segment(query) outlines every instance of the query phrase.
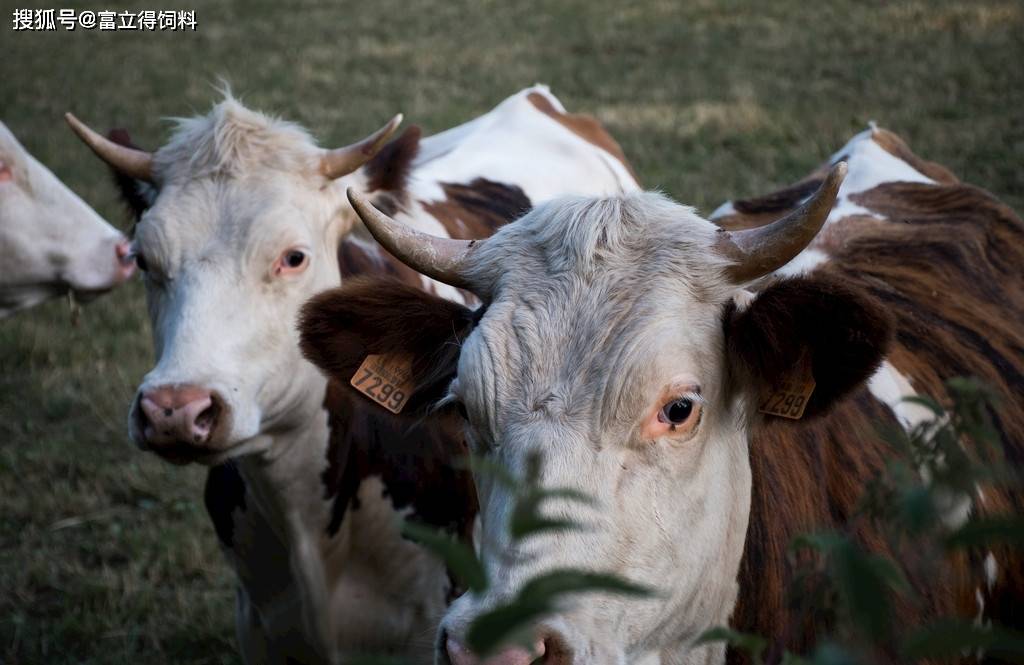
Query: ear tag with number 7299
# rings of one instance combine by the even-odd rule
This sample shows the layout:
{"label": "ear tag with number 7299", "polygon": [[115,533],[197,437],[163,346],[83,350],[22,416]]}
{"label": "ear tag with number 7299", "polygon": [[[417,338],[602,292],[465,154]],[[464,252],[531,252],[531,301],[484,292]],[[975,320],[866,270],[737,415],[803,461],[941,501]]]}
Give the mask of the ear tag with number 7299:
{"label": "ear tag with number 7299", "polygon": [[350,381],[351,385],[364,395],[395,414],[400,412],[411,396],[414,386],[412,381],[411,360],[408,356],[371,354],[366,357]]}
{"label": "ear tag with number 7299", "polygon": [[804,358],[798,364],[798,371],[769,390],[759,406],[759,412],[770,415],[792,419],[801,419],[809,399],[814,390],[816,385],[810,365]]}

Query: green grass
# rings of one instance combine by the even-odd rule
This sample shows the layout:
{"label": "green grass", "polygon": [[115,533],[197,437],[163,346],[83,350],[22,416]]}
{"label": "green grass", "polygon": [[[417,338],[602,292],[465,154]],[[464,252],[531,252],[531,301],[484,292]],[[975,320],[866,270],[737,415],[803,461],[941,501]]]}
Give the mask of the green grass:
{"label": "green grass", "polygon": [[[1017,1],[804,3],[796,0],[619,3],[606,0],[565,0],[555,3],[474,1],[372,2],[192,0],[200,21],[197,33],[13,33],[8,8],[78,6],[21,2],[5,3],[0,31],[0,116],[30,149],[110,220],[125,221],[103,167],[67,132],[59,116],[69,109],[98,128],[127,126],[141,145],[155,147],[166,137],[161,117],[203,112],[215,97],[212,86],[223,75],[248,104],[303,122],[327,145],[342,144],[367,133],[396,111],[433,132],[470,118],[536,80],[548,83],[571,110],[590,112],[605,121],[632,160],[643,182],[708,211],[727,198],[758,193],[803,175],[872,119],[902,135],[918,153],[991,190],[1018,209],[1024,208],[1024,67],[1024,7]],[[53,302],[0,324],[0,663],[234,662],[231,576],[223,563],[201,505],[202,469],[169,468],[131,448],[124,427],[129,398],[153,357],[138,283],[87,307],[75,328],[63,302]],[[87,3],[91,9],[160,9],[175,3]]]}

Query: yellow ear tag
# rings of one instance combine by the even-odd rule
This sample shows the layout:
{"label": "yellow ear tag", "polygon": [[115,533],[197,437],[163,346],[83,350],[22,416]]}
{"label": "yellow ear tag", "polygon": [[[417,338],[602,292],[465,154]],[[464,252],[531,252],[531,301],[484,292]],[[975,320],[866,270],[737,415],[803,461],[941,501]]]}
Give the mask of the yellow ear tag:
{"label": "yellow ear tag", "polygon": [[414,386],[412,381],[411,358],[399,355],[379,355],[371,354],[366,357],[350,381],[351,385],[364,395],[395,414],[399,414],[411,396]]}
{"label": "yellow ear tag", "polygon": [[797,365],[793,374],[767,392],[759,407],[759,412],[766,414],[795,420],[802,418],[807,403],[816,386],[811,369],[810,362],[802,359]]}

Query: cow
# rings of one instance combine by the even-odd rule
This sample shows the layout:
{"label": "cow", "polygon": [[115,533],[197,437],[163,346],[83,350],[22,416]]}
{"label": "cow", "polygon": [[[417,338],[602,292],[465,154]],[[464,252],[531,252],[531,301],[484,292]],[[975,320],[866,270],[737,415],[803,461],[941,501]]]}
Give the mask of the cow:
{"label": "cow", "polygon": [[[809,653],[824,617],[792,613],[784,593],[794,573],[786,548],[795,535],[822,528],[849,528],[864,545],[903,560],[870,520],[851,520],[867,483],[881,475],[893,451],[879,433],[889,426],[911,428],[932,414],[904,398],[922,394],[945,399],[945,378],[973,374],[991,386],[1003,401],[992,420],[1008,446],[1006,460],[1018,469],[1024,457],[1024,222],[985,191],[963,184],[945,168],[919,158],[892,132],[873,128],[857,136],[809,178],[773,194],[722,206],[712,222],[658,193],[563,198],[545,203],[482,242],[443,241],[404,227],[353,189],[349,196],[368,229],[388,251],[422,273],[478,294],[482,308],[467,312],[395,283],[365,280],[319,295],[303,310],[303,344],[308,356],[338,380],[349,376],[367,353],[411,357],[419,377],[410,380],[435,415],[460,412],[470,452],[520,475],[532,454],[544,455],[540,483],[584,492],[599,500],[599,511],[574,502],[554,503],[551,514],[588,525],[584,531],[537,536],[512,548],[506,525],[512,490],[486,473],[476,478],[480,525],[478,546],[493,583],[486,592],[465,594],[451,605],[437,635],[437,662],[459,665],[481,662],[465,645],[467,626],[481,613],[515,594],[522,582],[556,567],[609,571],[659,592],[650,600],[603,595],[563,607],[535,625],[535,648],[509,647],[486,662],[495,664],[680,663],[742,662],[740,654],[697,640],[711,626],[724,625],[775,639],[771,653]],[[896,608],[901,626],[950,615],[1020,627],[1024,574],[1019,555],[998,548],[948,560],[939,578],[910,577],[921,599]],[[1006,514],[1023,508],[1020,489],[985,488],[972,496],[954,496],[944,517],[953,528],[972,514]],[[419,355],[436,348],[454,349],[446,366]],[[788,384],[786,410],[763,398]],[[379,309],[388,299],[399,304],[388,313]],[[411,330],[404,340],[386,331]]]}
{"label": "cow", "polygon": [[130,259],[128,241],[22,146],[4,123],[0,122],[0,253],[4,258],[0,276],[0,318],[58,296],[72,294],[75,300],[85,302],[123,283],[134,273],[134,262]]}
{"label": "cow", "polygon": [[521,91],[471,122],[423,139],[415,126],[388,144],[399,118],[351,147],[325,151],[299,126],[250,110],[229,95],[204,116],[180,121],[168,143],[153,154],[107,139],[69,117],[78,134],[117,171],[131,203],[142,210],[131,247],[144,274],[158,362],[140,385],[128,419],[131,436],[138,446],[173,462],[211,465],[204,497],[217,533],[238,578],[236,617],[238,639],[246,663],[336,663],[362,652],[397,654],[416,662],[431,662],[436,624],[456,590],[445,569],[420,546],[399,536],[400,515],[467,537],[473,526],[475,495],[470,476],[450,463],[465,452],[458,423],[449,417],[384,419],[371,401],[327,380],[299,351],[296,319],[300,306],[313,294],[368,273],[388,275],[418,290],[424,289],[459,307],[471,296],[442,283],[428,280],[382,251],[361,225],[344,194],[352,186],[418,230],[457,239],[482,238],[542,200],[564,193],[612,195],[638,189],[618,144],[593,118],[568,113],[545,86]]}

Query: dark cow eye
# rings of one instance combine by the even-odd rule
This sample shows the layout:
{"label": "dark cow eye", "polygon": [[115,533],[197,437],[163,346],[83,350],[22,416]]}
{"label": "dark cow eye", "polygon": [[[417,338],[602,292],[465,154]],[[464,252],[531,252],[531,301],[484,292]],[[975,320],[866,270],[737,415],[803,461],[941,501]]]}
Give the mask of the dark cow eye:
{"label": "dark cow eye", "polygon": [[134,256],[134,260],[137,267],[140,271],[144,272],[148,272],[149,268],[144,256],[140,253],[136,253]]}
{"label": "dark cow eye", "polygon": [[691,416],[694,411],[694,404],[692,400],[688,398],[681,398],[665,404],[662,410],[663,421],[673,425],[680,425],[686,422]]}
{"label": "dark cow eye", "polygon": [[273,270],[275,275],[300,273],[305,270],[309,262],[309,258],[306,252],[300,249],[292,248],[284,251],[275,262]]}

